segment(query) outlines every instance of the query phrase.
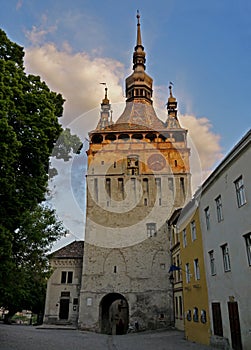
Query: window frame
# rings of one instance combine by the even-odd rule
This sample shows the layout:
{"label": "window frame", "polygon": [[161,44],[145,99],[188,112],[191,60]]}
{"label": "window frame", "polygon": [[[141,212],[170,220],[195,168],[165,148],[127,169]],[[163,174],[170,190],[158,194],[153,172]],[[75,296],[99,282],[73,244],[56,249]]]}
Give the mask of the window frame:
{"label": "window frame", "polygon": [[214,250],[212,250],[208,252],[209,256],[210,268],[211,276],[217,275],[216,274],[216,266],[215,261]]}
{"label": "window frame", "polygon": [[195,220],[192,220],[190,224],[191,236],[191,238],[192,242],[196,240],[197,239],[196,224]]}
{"label": "window frame", "polygon": [[210,228],[210,209],[208,205],[204,210],[205,215],[206,229],[209,230]]}
{"label": "window frame", "polygon": [[198,281],[200,280],[200,274],[199,259],[197,258],[195,259],[194,260],[194,270],[195,280]]}
{"label": "window frame", "polygon": [[150,222],[152,223],[147,223],[146,225],[147,233],[147,237],[149,238],[156,237],[157,233],[157,227],[156,223]]}
{"label": "window frame", "polygon": [[230,256],[229,251],[228,244],[225,244],[221,246],[222,252],[223,262],[224,272],[230,272],[231,270]]}
{"label": "window frame", "polygon": [[187,247],[187,231],[185,227],[182,231],[183,246],[184,248]]}
{"label": "window frame", "polygon": [[73,282],[73,271],[61,271],[61,284],[72,284]]}
{"label": "window frame", "polygon": [[251,266],[251,234],[249,231],[249,233],[244,235],[245,242],[247,255],[247,258],[249,266]]}
{"label": "window frame", "polygon": [[186,283],[190,283],[191,282],[191,278],[190,267],[189,263],[186,263],[185,266],[186,279]]}
{"label": "window frame", "polygon": [[216,208],[217,218],[218,222],[224,221],[223,220],[223,211],[222,196],[220,195],[215,198]]}
{"label": "window frame", "polygon": [[246,204],[247,200],[246,199],[245,189],[244,184],[243,177],[242,175],[238,177],[234,182],[236,194],[238,208],[239,208]]}

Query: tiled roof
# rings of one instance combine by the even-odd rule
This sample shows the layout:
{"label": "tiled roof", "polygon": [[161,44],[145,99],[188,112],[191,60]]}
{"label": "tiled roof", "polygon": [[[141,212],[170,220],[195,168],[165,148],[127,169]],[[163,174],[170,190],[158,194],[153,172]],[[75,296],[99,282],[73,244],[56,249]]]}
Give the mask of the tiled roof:
{"label": "tiled roof", "polygon": [[129,124],[135,126],[141,126],[141,130],[143,129],[142,127],[149,129],[156,130],[161,130],[165,128],[165,124],[158,118],[154,109],[152,105],[145,103],[139,102],[133,101],[135,102],[127,102],[126,105],[125,109],[122,114],[118,119],[115,124],[115,125],[124,124]]}
{"label": "tiled roof", "polygon": [[62,248],[61,248],[53,253],[52,253],[50,257],[53,258],[62,258],[60,259],[67,258],[82,258],[83,256],[84,241],[75,241],[73,242]]}

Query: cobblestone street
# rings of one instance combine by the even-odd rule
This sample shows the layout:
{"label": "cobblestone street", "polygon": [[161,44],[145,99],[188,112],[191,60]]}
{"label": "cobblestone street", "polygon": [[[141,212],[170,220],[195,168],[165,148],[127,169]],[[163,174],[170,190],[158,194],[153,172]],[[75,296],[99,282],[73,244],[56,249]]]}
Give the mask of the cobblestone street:
{"label": "cobblestone street", "polygon": [[153,350],[183,350],[187,349],[198,350],[212,350],[212,347],[205,346],[186,341],[182,332],[173,330],[154,332],[149,332],[135,333],[118,336],[112,336],[69,329],[54,329],[38,328],[30,326],[12,325],[6,325],[0,324],[0,350],[59,350],[63,349],[80,350]]}

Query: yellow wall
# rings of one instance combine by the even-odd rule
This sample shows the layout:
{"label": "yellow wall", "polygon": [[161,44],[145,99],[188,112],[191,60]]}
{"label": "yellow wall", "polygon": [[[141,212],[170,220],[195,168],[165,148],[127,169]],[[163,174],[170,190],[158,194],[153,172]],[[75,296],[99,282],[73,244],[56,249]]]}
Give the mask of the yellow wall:
{"label": "yellow wall", "polygon": [[[185,316],[185,335],[188,340],[204,344],[209,344],[210,338],[210,325],[208,303],[208,297],[204,263],[202,238],[199,219],[199,213],[198,209],[194,209],[190,216],[183,220],[179,228],[180,240],[180,250],[182,263],[183,285],[184,310]],[[198,280],[195,279],[194,263],[194,259],[199,259],[200,279]],[[191,229],[190,224],[194,219],[196,226],[196,239],[192,242],[191,235]],[[187,284],[185,268],[187,262],[189,263],[190,269],[190,282]],[[187,246],[183,247],[183,230],[186,226],[187,238]],[[193,313],[196,306],[198,309],[198,322],[193,321]],[[206,323],[201,323],[201,311],[206,310]],[[188,310],[191,310],[191,321],[187,321],[187,314]]]}

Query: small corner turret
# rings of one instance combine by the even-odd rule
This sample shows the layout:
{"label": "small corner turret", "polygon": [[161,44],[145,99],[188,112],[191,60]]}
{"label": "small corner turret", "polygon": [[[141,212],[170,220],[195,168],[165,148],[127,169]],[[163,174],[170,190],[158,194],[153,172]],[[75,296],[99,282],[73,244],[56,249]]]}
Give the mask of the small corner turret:
{"label": "small corner turret", "polygon": [[167,128],[181,128],[177,116],[177,101],[172,92],[173,83],[171,81],[169,84],[169,96],[167,104],[167,109],[168,115],[166,123]]}
{"label": "small corner turret", "polygon": [[101,104],[100,119],[98,124],[96,128],[101,130],[113,124],[112,118],[112,114],[111,105],[109,100],[107,96],[108,89],[106,85],[106,83],[99,83],[105,86],[105,96]]}

